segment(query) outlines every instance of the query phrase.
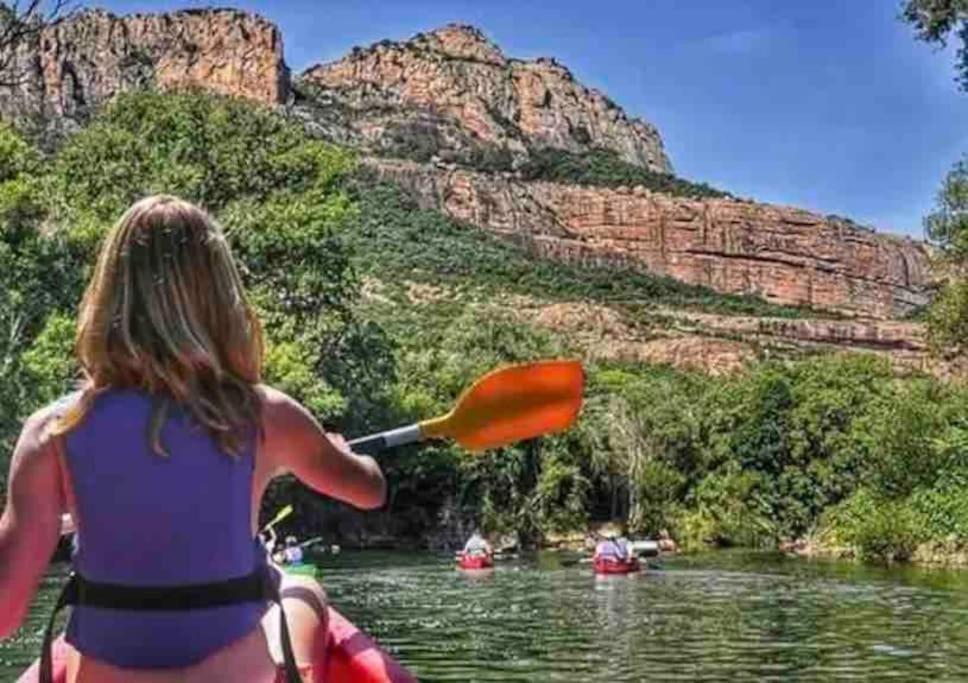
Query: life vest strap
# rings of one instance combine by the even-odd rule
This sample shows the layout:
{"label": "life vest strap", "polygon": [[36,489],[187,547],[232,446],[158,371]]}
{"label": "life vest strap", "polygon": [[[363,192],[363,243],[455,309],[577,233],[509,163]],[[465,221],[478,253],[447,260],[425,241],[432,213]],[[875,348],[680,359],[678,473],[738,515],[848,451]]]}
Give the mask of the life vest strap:
{"label": "life vest strap", "polygon": [[142,586],[115,584],[90,581],[75,572],[71,573],[60,594],[48,621],[44,636],[40,672],[40,683],[53,683],[52,644],[56,616],[64,607],[76,605],[131,611],[152,611],[169,610],[182,611],[211,608],[249,602],[270,601],[280,605],[280,638],[283,652],[287,683],[301,683],[292,648],[291,640],[279,590],[279,582],[269,567],[262,567],[248,575],[211,583],[170,586]]}

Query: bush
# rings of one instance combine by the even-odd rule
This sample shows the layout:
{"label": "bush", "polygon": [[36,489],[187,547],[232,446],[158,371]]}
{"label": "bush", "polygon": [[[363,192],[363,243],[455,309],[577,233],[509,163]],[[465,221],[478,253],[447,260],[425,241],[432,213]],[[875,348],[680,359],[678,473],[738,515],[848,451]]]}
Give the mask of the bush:
{"label": "bush", "polygon": [[528,160],[519,169],[523,179],[528,180],[612,187],[621,186],[641,186],[654,191],[676,196],[700,199],[732,197],[729,193],[713,188],[704,183],[694,183],[669,174],[655,172],[622,160],[616,153],[610,150],[598,149],[587,152],[575,153],[555,148],[539,148],[531,150]]}
{"label": "bush", "polygon": [[853,550],[860,559],[868,561],[904,561],[910,559],[919,543],[923,538],[919,516],[902,502],[881,497],[867,489],[861,489],[842,505],[828,514],[825,523],[831,529],[827,533],[835,545],[845,545]]}

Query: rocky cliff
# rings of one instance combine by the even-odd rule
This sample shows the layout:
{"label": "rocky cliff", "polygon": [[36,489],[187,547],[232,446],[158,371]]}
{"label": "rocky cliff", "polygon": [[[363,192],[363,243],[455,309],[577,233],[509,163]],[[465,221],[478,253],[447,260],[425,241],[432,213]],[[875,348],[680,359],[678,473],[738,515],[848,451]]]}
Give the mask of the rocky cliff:
{"label": "rocky cliff", "polygon": [[406,187],[426,206],[439,209],[460,220],[483,227],[524,243],[544,257],[642,269],[728,293],[757,295],[776,303],[808,306],[857,315],[884,317],[902,314],[927,303],[930,282],[929,253],[922,243],[888,236],[799,209],[728,199],[691,199],[655,193],[641,187],[614,189],[517,180],[512,174],[485,174],[464,169],[375,159],[368,162],[384,177]]}
{"label": "rocky cliff", "polygon": [[289,78],[283,59],[282,36],[275,25],[258,16],[234,10],[189,10],[163,14],[140,14],[118,17],[102,10],[85,11],[48,26],[29,43],[21,45],[13,68],[23,81],[18,86],[0,91],[0,115],[5,118],[78,119],[116,94],[133,88],[156,87],[163,89],[201,87],[222,94],[238,96],[270,104],[285,101]]}
{"label": "rocky cliff", "polygon": [[480,161],[495,165],[526,157],[529,147],[553,147],[577,152],[595,148],[609,149],[626,161],[655,171],[672,172],[658,132],[653,125],[629,116],[603,94],[580,84],[566,68],[551,59],[523,61],[506,57],[499,48],[472,26],[450,25],[403,42],[384,41],[365,49],[357,49],[339,61],[312,67],[300,76],[297,83],[310,101],[324,104],[324,117],[339,116],[344,132],[357,144],[372,152],[428,157],[433,155],[465,161]]}
{"label": "rocky cliff", "polygon": [[[425,205],[524,244],[547,257],[639,268],[725,292],[754,294],[779,303],[805,305],[861,316],[891,317],[927,303],[930,281],[927,247],[797,209],[723,198],[701,199],[672,196],[637,187],[594,187],[521,180],[512,170],[536,148],[553,148],[581,153],[604,148],[635,167],[663,173],[672,170],[655,127],[627,115],[602,94],[579,83],[567,69],[549,58],[528,62],[507,57],[477,29],[455,24],[401,42],[383,41],[328,64],[314,66],[292,82],[284,62],[280,30],[261,17],[233,10],[199,10],[119,17],[95,9],[53,24],[19,51],[17,66],[27,77],[19,87],[0,91],[0,117],[36,117],[52,123],[77,120],[118,92],[143,87],[176,88],[195,86],[284,108],[322,137],[361,148],[382,176],[406,187]],[[866,347],[865,335],[852,327],[844,330],[845,343]]]}

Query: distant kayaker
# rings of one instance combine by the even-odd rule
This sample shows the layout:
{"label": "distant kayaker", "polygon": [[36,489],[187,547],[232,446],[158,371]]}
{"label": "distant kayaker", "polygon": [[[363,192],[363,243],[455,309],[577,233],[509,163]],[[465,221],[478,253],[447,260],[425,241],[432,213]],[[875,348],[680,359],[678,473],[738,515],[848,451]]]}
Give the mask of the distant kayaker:
{"label": "distant kayaker", "polygon": [[632,558],[632,554],[627,539],[620,537],[610,536],[598,543],[596,547],[594,557],[619,562],[625,562]]}
{"label": "distant kayaker", "polygon": [[475,529],[471,536],[466,542],[462,553],[469,556],[476,556],[480,555],[491,556],[493,552],[491,547],[481,534],[479,530]]}
{"label": "distant kayaker", "polygon": [[[0,522],[0,639],[10,636],[24,620],[58,539],[62,514],[69,513],[77,525],[72,577],[63,598],[74,606],[66,629],[68,680],[74,683],[266,682],[275,680],[282,664],[286,683],[300,681],[297,664],[309,663],[327,637],[325,595],[313,579],[283,576],[270,564],[256,534],[262,495],[273,478],[289,472],[314,490],[366,509],[383,505],[386,481],[373,458],[354,454],[340,434],[327,434],[304,407],[282,392],[261,383],[264,345],[261,325],[247,297],[224,233],[204,211],[171,196],[155,196],[135,203],[106,236],[79,312],[76,352],[83,379],[80,390],[35,413],[26,422],[11,461],[7,505]],[[279,599],[287,617],[280,619]]]}
{"label": "distant kayaker", "polygon": [[287,564],[298,564],[302,562],[304,558],[303,550],[298,543],[296,536],[289,536],[285,539],[284,560]]}

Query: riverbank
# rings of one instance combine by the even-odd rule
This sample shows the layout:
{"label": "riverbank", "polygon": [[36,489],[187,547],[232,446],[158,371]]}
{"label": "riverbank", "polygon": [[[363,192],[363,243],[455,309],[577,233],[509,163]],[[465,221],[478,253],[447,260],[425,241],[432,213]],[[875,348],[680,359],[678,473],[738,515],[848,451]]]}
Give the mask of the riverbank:
{"label": "riverbank", "polygon": [[873,565],[908,565],[916,567],[935,568],[968,569],[968,549],[963,542],[955,540],[917,544],[908,557],[900,558],[889,556],[877,559],[864,557],[862,552],[855,547],[847,545],[838,545],[802,539],[796,542],[781,543],[778,549],[786,554],[805,559],[826,559],[856,562]]}

